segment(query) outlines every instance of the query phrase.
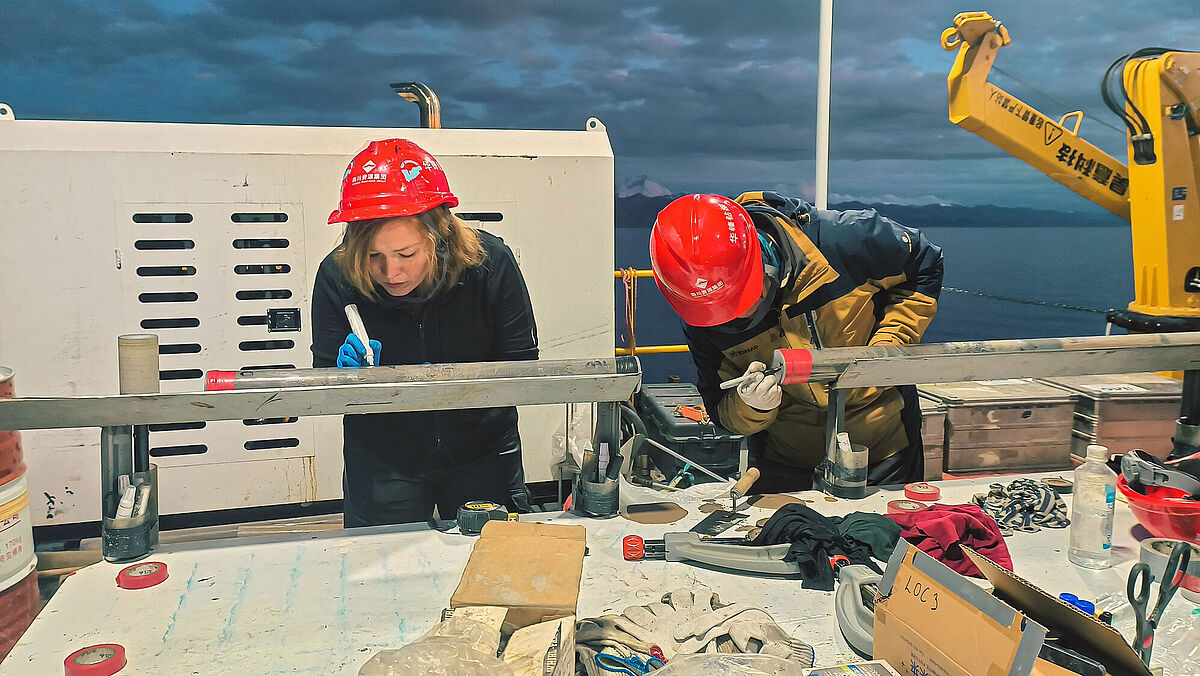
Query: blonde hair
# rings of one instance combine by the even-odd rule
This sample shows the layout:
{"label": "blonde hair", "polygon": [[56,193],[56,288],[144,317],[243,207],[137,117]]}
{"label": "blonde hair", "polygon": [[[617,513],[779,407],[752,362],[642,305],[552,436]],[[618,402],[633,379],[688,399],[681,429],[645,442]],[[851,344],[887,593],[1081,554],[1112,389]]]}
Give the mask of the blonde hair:
{"label": "blonde hair", "polygon": [[[481,266],[487,257],[477,232],[443,205],[417,215],[418,220],[425,226],[424,233],[427,245],[425,253],[430,260],[426,276],[416,290],[429,297],[457,285],[466,269]],[[347,223],[341,242],[334,251],[334,259],[346,280],[365,296],[374,301],[379,301],[379,294],[370,273],[369,256],[375,237],[381,228],[397,217],[387,217]]]}

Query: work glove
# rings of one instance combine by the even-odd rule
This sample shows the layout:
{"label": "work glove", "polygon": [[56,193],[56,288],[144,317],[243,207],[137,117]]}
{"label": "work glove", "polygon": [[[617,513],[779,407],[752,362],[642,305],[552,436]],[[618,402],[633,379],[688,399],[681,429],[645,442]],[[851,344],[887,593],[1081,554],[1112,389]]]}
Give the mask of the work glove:
{"label": "work glove", "polygon": [[608,615],[579,621],[577,627],[576,644],[586,644],[598,650],[609,648],[626,657],[631,652],[648,655],[652,646],[658,646],[668,660],[677,654],[680,643],[674,639],[675,628],[685,625],[706,613],[712,613],[719,604],[718,600],[710,589],[698,586],[695,590],[680,589],[663,596],[661,602],[626,608],[622,615]]}
{"label": "work glove", "polygon": [[661,602],[642,606],[634,606],[626,609],[623,614],[630,624],[641,627],[647,640],[661,649],[665,657],[668,661],[677,654],[681,654],[682,643],[675,638],[676,630],[703,616],[713,613],[716,608],[720,607],[719,600],[709,588],[697,587],[693,589],[678,589],[663,596]]}
{"label": "work glove", "polygon": [[764,413],[772,411],[780,405],[782,397],[782,389],[779,383],[779,374],[763,375],[766,368],[765,364],[759,361],[754,361],[748,366],[744,375],[753,377],[739,384],[736,391],[744,403],[756,410]]}
{"label": "work glove", "polygon": [[798,661],[808,668],[813,667],[814,655],[812,647],[786,633],[765,610],[743,603],[737,603],[722,607],[712,612],[696,616],[692,621],[675,628],[673,636],[678,654],[688,654],[702,652],[716,652],[708,646],[715,641],[728,637],[740,652],[764,654]]}
{"label": "work glove", "polygon": [[[351,332],[338,352],[337,367],[342,368],[350,368],[367,366],[366,355],[366,350],[359,338]],[[380,341],[374,340],[369,340],[369,344],[373,352],[375,365],[380,365],[380,356],[382,347]]]}

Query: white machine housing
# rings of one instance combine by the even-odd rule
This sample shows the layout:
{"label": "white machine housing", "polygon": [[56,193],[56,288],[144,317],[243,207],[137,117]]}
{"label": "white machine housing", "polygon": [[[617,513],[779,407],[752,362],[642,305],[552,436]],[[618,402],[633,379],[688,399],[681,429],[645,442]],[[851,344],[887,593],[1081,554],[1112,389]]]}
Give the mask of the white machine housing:
{"label": "white machine housing", "polygon": [[[339,239],[343,228],[325,222],[338,201],[341,177],[349,160],[372,139],[408,137],[439,159],[461,204],[454,210],[475,225],[503,238],[516,255],[532,297],[543,359],[612,356],[614,341],[613,246],[614,163],[607,132],[598,119],[588,119],[585,131],[529,131],[404,128],[346,128],[21,120],[0,103],[0,364],[14,369],[18,396],[111,394],[117,392],[117,335],[150,331],[159,335],[162,392],[201,391],[208,369],[310,367],[309,298],[318,264]],[[341,497],[341,426],[338,417],[257,420],[247,411],[247,420],[151,427],[152,461],[159,466],[160,512],[166,514],[318,501]],[[99,437],[97,429],[26,431],[23,438],[35,525],[96,521],[100,518]],[[520,414],[527,482],[555,479],[553,438],[570,422],[565,405],[522,407]],[[267,331],[266,312],[296,307],[302,320],[299,331]]]}

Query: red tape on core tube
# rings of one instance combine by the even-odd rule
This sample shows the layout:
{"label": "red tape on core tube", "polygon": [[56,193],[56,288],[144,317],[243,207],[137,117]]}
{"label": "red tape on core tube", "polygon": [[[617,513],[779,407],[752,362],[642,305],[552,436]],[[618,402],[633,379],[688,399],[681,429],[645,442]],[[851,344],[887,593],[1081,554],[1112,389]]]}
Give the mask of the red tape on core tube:
{"label": "red tape on core tube", "polygon": [[214,370],[206,372],[206,378],[205,387],[206,391],[214,391],[233,390],[236,373],[235,371],[224,371]]}
{"label": "red tape on core tube", "polygon": [[940,488],[924,482],[906,484],[905,489],[905,493],[906,497],[913,500],[926,501],[936,501],[940,499]]}
{"label": "red tape on core tube", "polygon": [[69,655],[64,661],[65,672],[66,676],[111,676],[117,673],[126,666],[127,662],[124,648],[118,644],[100,644],[83,648]]}
{"label": "red tape on core tube", "polygon": [[773,361],[773,367],[782,362],[784,369],[781,385],[788,385],[808,382],[812,372],[813,359],[812,352],[806,349],[781,349],[776,351],[776,357]]}

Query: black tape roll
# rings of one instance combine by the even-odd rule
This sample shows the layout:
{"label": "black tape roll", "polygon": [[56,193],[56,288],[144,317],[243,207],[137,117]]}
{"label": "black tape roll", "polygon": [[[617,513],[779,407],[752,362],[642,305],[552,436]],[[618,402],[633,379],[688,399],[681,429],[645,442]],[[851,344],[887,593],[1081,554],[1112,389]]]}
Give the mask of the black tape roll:
{"label": "black tape roll", "polygon": [[1056,495],[1064,495],[1072,493],[1073,489],[1073,483],[1069,480],[1059,477],[1048,477],[1041,480],[1041,482],[1049,487]]}

